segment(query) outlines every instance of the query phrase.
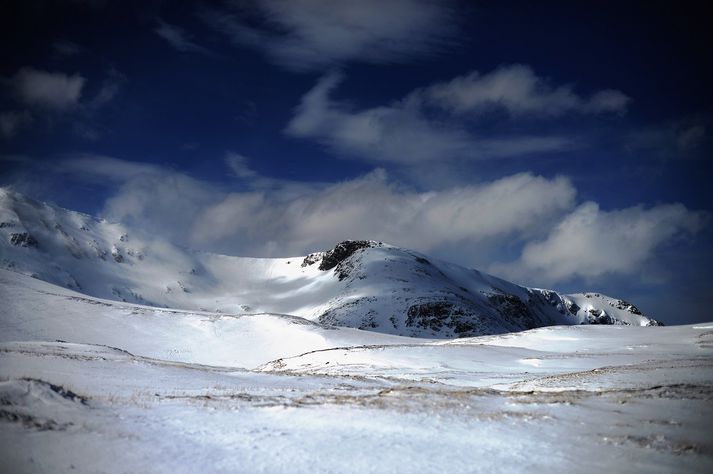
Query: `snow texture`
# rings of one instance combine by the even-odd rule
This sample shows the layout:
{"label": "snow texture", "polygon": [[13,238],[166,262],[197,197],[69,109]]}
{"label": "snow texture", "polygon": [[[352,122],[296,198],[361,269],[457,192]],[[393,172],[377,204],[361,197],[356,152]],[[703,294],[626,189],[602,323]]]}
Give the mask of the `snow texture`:
{"label": "snow texture", "polygon": [[38,203],[6,191],[0,192],[0,259],[6,269],[0,271],[0,455],[2,472],[313,473],[356,472],[711,472],[713,468],[713,324],[655,327],[631,304],[596,294],[567,295],[517,286],[491,276],[377,242],[351,241],[309,256],[280,259],[251,259],[189,252],[128,228]]}

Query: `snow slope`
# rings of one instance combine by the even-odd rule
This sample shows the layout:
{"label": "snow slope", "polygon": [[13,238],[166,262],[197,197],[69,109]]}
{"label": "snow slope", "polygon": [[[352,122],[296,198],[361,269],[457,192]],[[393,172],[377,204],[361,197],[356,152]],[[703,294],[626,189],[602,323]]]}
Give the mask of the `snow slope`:
{"label": "snow slope", "polygon": [[293,315],[324,324],[358,328],[387,334],[433,338],[462,337],[502,333],[552,325],[598,324],[657,325],[656,321],[641,314],[636,307],[624,301],[593,293],[566,295],[547,290],[526,288],[477,271],[429,258],[419,253],[376,242],[352,241],[342,242],[329,251],[291,258],[244,258],[189,251],[125,226],[35,201],[7,189],[0,188],[0,267],[19,272],[96,297],[151,306],[242,315],[266,313]]}
{"label": "snow slope", "polygon": [[713,469],[713,324],[641,328],[618,325],[548,327],[509,334],[447,340],[398,337],[349,328],[328,327],[299,317],[267,314],[247,316],[157,308],[91,297],[11,271],[0,271],[0,455],[2,472],[138,472],[175,473],[206,472],[294,473],[369,472],[640,472],[644,473],[709,472]]}
{"label": "snow slope", "polygon": [[350,328],[328,327],[299,317],[274,314],[237,315],[159,308],[94,298],[13,272],[0,269],[0,316],[0,341],[53,341],[58,340],[115,347],[150,358],[200,364],[236,367],[250,369],[283,356],[296,356],[309,351],[340,346],[352,346],[377,343],[382,344],[402,343],[411,339],[361,331]]}

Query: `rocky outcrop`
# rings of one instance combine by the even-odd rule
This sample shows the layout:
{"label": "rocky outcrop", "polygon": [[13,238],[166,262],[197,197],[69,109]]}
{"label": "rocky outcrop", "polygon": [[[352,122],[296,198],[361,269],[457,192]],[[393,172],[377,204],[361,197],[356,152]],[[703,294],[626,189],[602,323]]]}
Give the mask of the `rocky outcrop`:
{"label": "rocky outcrop", "polygon": [[325,254],[325,252],[314,252],[316,253],[311,253],[304,258],[301,267],[306,267],[314,264],[320,261],[321,261]]}
{"label": "rocky outcrop", "polygon": [[464,308],[451,302],[445,301],[432,301],[411,305],[407,311],[406,326],[430,330],[437,333],[442,331],[445,328],[449,328],[458,336],[463,337],[471,335],[475,332],[476,327],[475,320],[479,317],[471,312]]}
{"label": "rocky outcrop", "polygon": [[603,310],[599,309],[591,309],[587,312],[589,313],[586,320],[588,324],[605,324],[609,325],[611,324],[615,324],[615,320],[610,316]]}
{"label": "rocky outcrop", "polygon": [[530,307],[515,295],[505,294],[489,294],[487,298],[492,307],[501,315],[507,319],[526,329],[531,329],[538,327],[537,318],[533,313]]}
{"label": "rocky outcrop", "polygon": [[367,248],[378,247],[382,245],[380,242],[360,240],[351,240],[338,243],[333,249],[326,252],[323,257],[319,266],[319,270],[325,271],[330,270],[359,250]]}
{"label": "rocky outcrop", "polygon": [[21,233],[14,233],[10,234],[10,242],[12,245],[24,247],[38,247],[39,243],[32,235],[26,232]]}

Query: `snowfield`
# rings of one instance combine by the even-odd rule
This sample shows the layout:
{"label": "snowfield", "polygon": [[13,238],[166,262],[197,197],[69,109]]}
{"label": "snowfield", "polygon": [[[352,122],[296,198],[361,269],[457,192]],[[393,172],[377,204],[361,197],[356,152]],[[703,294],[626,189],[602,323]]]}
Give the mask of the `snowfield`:
{"label": "snowfield", "polygon": [[376,242],[346,241],[327,251],[299,257],[276,259],[232,257],[187,251],[112,223],[31,200],[0,188],[0,309],[0,471],[9,473],[124,472],[190,473],[479,472],[713,472],[713,324],[661,327],[630,303],[593,292],[565,296],[550,290],[527,288],[407,250]]}
{"label": "snowfield", "polygon": [[13,272],[0,271],[0,452],[4,472],[438,472],[709,472],[713,467],[713,324],[675,327],[557,326],[510,334],[448,340],[398,337],[348,328],[327,327],[298,317],[277,315],[231,315],[170,310],[93,298]]}

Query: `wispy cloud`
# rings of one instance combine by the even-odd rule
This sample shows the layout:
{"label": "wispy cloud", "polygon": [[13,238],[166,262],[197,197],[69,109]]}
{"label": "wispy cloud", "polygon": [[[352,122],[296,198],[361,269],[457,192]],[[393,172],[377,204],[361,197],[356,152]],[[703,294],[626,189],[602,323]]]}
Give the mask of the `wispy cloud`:
{"label": "wispy cloud", "polygon": [[331,94],[344,78],[339,72],[325,75],[302,99],[285,131],[289,136],[315,139],[339,154],[373,161],[405,164],[466,158],[471,159],[487,159],[566,150],[576,146],[575,138],[553,134],[499,133],[486,133],[478,128],[478,120],[492,110],[503,110],[509,114],[512,121],[530,118],[553,118],[568,114],[620,113],[625,110],[628,99],[623,93],[612,90],[597,91],[586,97],[578,95],[568,86],[551,86],[548,81],[535,75],[528,66],[515,65],[501,68],[483,76],[476,72],[411,92],[402,99],[382,106],[359,110],[348,104],[331,99]]}
{"label": "wispy cloud", "polygon": [[449,81],[431,86],[414,94],[413,97],[455,113],[476,113],[495,108],[502,109],[515,116],[521,115],[558,116],[568,113],[583,113],[624,112],[630,99],[620,91],[611,89],[598,91],[586,97],[576,94],[570,85],[553,86],[547,79],[537,76],[531,68],[525,65],[516,64],[499,68],[487,74],[481,74],[476,71],[464,76],[459,76]]}
{"label": "wispy cloud", "polygon": [[178,27],[159,19],[157,27],[153,30],[158,36],[162,38],[178,51],[184,53],[195,53],[214,57],[218,55],[209,49],[202,46],[191,40],[185,31]]}
{"label": "wispy cloud", "polygon": [[624,135],[622,147],[633,152],[643,152],[649,155],[663,160],[676,159],[708,159],[707,144],[709,140],[708,130],[710,125],[710,117],[689,117],[659,125],[640,128]]}
{"label": "wispy cloud", "polygon": [[65,39],[59,39],[52,43],[52,48],[55,54],[59,56],[66,57],[76,56],[84,51],[83,47],[76,43]]}
{"label": "wispy cloud", "polygon": [[209,25],[222,32],[237,45],[255,48],[262,51],[274,62],[292,70],[314,70],[350,61],[377,63],[400,62],[416,56],[437,52],[454,37],[457,16],[450,2],[426,0],[362,0],[355,2],[327,2],[312,0],[255,0],[234,5],[232,9],[216,10],[205,10],[202,15]]}

